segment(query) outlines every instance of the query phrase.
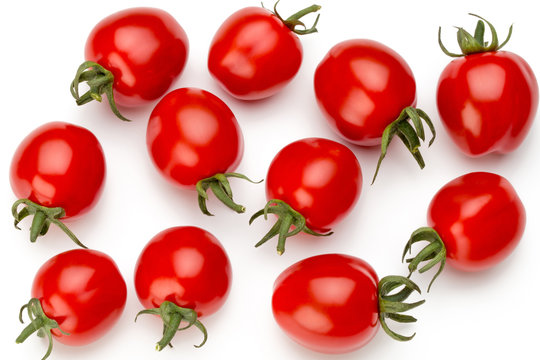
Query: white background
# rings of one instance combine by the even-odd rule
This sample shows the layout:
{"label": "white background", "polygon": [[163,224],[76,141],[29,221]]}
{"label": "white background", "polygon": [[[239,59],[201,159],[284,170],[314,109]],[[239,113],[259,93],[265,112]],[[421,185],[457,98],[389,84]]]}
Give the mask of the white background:
{"label": "white background", "polygon": [[[289,265],[308,256],[336,251],[357,256],[371,263],[381,277],[388,274],[406,274],[406,266],[400,263],[401,250],[413,229],[423,226],[430,197],[446,182],[465,173],[478,170],[495,172],[506,177],[515,187],[527,208],[528,222],[523,239],[513,254],[496,268],[479,274],[464,274],[448,267],[426,297],[427,302],[412,313],[420,320],[415,324],[396,328],[405,333],[418,332],[415,340],[402,344],[387,337],[382,330],[367,346],[353,353],[334,357],[341,359],[422,359],[436,355],[439,359],[529,357],[536,352],[539,288],[535,282],[540,248],[538,185],[540,174],[536,157],[540,152],[540,130],[536,122],[522,146],[510,155],[471,159],[459,153],[440,124],[435,103],[436,84],[441,71],[450,60],[439,49],[436,36],[439,24],[443,26],[443,37],[449,49],[457,51],[454,24],[473,31],[476,22],[467,12],[482,14],[498,28],[500,38],[505,38],[508,27],[514,22],[514,36],[505,49],[521,54],[539,75],[540,61],[537,40],[537,14],[532,8],[534,1],[450,1],[319,1],[322,6],[319,33],[302,37],[304,61],[297,78],[280,93],[268,100],[251,103],[238,101],[225,94],[211,78],[206,68],[207,50],[214,32],[226,17],[242,7],[260,5],[257,0],[201,1],[97,1],[90,2],[62,2],[61,8],[45,2],[4,1],[0,7],[1,73],[0,189],[2,210],[0,218],[0,260],[2,324],[0,328],[0,353],[4,359],[39,359],[45,352],[46,342],[34,336],[21,346],[13,342],[22,328],[17,317],[20,306],[29,300],[31,282],[39,266],[55,254],[75,247],[57,227],[35,244],[28,243],[28,220],[22,223],[23,232],[13,229],[10,208],[15,199],[8,181],[9,162],[17,145],[32,130],[47,121],[65,121],[85,126],[96,134],[105,151],[108,168],[105,190],[97,208],[69,226],[86,245],[110,254],[117,262],[129,288],[126,309],[117,326],[102,340],[78,349],[56,343],[51,359],[206,359],[231,358],[245,355],[263,359],[327,359],[331,356],[314,353],[290,341],[273,320],[270,304],[273,280]],[[275,240],[256,250],[253,246],[271,225],[259,219],[249,228],[248,217],[265,204],[264,186],[232,179],[236,200],[247,207],[247,214],[238,215],[210,199],[209,208],[217,216],[209,218],[199,213],[195,193],[170,186],[154,168],[148,156],[145,143],[146,122],[154,104],[123,112],[135,121],[127,124],[113,117],[106,104],[94,103],[78,108],[68,90],[77,66],[82,62],[86,36],[100,19],[120,9],[147,5],[157,6],[173,14],[189,35],[190,51],[186,69],[173,88],[189,86],[204,88],[221,97],[235,113],[245,135],[245,156],[238,170],[255,179],[264,178],[271,159],[283,146],[297,139],[314,136],[340,140],[327,125],[316,104],[312,84],[314,70],[327,51],[337,42],[352,38],[371,38],[392,47],[406,59],[417,78],[418,106],[431,115],[439,134],[432,148],[421,147],[427,166],[422,172],[399,141],[393,142],[375,185],[368,186],[378,157],[378,149],[352,147],[364,171],[364,188],[358,204],[349,217],[335,228],[333,237],[318,238],[302,235],[288,240],[286,253],[280,257],[275,252]],[[139,252],[150,238],[163,229],[178,225],[196,225],[208,230],[218,237],[228,251],[233,267],[233,286],[227,302],[219,312],[204,319],[210,338],[202,349],[192,347],[202,339],[197,329],[185,331],[174,340],[175,349],[153,350],[161,332],[159,320],[149,317],[132,320],[141,307],[133,290],[133,268]],[[284,17],[313,3],[307,0],[283,0],[279,8]],[[431,276],[415,277],[424,290]]]}

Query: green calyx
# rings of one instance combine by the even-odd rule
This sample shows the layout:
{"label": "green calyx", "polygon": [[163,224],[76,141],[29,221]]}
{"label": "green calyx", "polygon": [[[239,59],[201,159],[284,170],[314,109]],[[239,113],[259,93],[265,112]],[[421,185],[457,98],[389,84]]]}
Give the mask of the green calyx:
{"label": "green calyx", "polygon": [[[83,248],[88,248],[78,240],[78,239],[59,219],[65,216],[65,212],[63,208],[60,207],[50,208],[37,204],[28,199],[19,199],[12,205],[12,214],[14,218],[14,225],[16,229],[21,230],[18,226],[19,222],[30,215],[34,215],[30,229],[30,242],[36,242],[37,238],[46,234],[49,228],[51,223],[55,224],[67,234],[75,244]],[[19,205],[25,205],[19,212]]]}
{"label": "green calyx", "polygon": [[[318,5],[312,5],[304,9],[297,12],[286,19],[282,18],[277,9],[277,4],[281,1],[279,0],[274,4],[274,7],[272,13],[280,19],[290,30],[296,34],[300,35],[304,35],[317,32],[316,26],[319,20],[320,14],[318,14],[312,26],[309,29],[300,19],[308,14],[318,12],[322,7]],[[301,27],[300,29],[297,29],[297,25]]]}
{"label": "green calyx", "polygon": [[51,332],[52,329],[58,329],[63,334],[68,336],[69,334],[65,332],[61,329],[56,321],[47,317],[44,312],[38,299],[34,298],[29,301],[29,303],[22,306],[19,313],[19,319],[21,323],[24,323],[23,318],[23,313],[26,308],[31,323],[26,326],[16,340],[17,344],[23,343],[30,335],[37,331],[37,335],[41,337],[47,336],[49,342],[47,351],[42,360],[47,359],[51,354],[53,346],[53,340]]}
{"label": "green calyx", "polygon": [[[409,336],[400,335],[389,328],[385,319],[389,319],[399,323],[409,323],[416,322],[417,319],[409,315],[404,315],[403,313],[417,307],[425,302],[425,300],[418,301],[413,303],[407,303],[403,302],[415,291],[421,293],[419,287],[408,278],[401,276],[386,276],[379,281],[378,289],[379,307],[379,320],[384,331],[392,338],[399,341],[410,341],[415,335],[415,333]],[[398,293],[393,292],[400,287],[404,287]]]}
{"label": "green calyx", "polygon": [[[187,329],[194,325],[196,327],[202,332],[204,337],[202,342],[198,345],[193,345],[198,348],[203,346],[207,340],[208,335],[205,327],[197,318],[197,314],[194,310],[180,307],[173,303],[168,301],[164,301],[159,308],[147,309],[140,311],[135,318],[135,322],[140,314],[151,314],[160,316],[163,322],[163,335],[161,340],[156,345],[156,350],[160,351],[167,346],[173,347],[170,343],[173,338],[178,331],[186,330]],[[187,325],[183,327],[180,327],[182,321],[186,321]]]}
{"label": "green calyx", "polygon": [[[258,247],[277,235],[278,237],[277,254],[282,255],[285,250],[285,243],[287,238],[295,235],[301,232],[316,236],[329,236],[334,232],[319,233],[307,227],[305,217],[295,210],[282,200],[274,199],[268,201],[265,207],[257,212],[250,218],[249,222],[250,226],[254,220],[261,216],[267,221],[269,212],[278,216],[278,219],[274,225],[269,231],[254,247]],[[291,226],[295,226],[293,230],[290,230]]]}
{"label": "green calyx", "polygon": [[[415,270],[421,273],[423,273],[429,270],[438,264],[439,264],[439,268],[432,279],[428,287],[428,292],[436,278],[438,277],[443,270],[446,262],[446,248],[440,236],[433,228],[427,227],[422,227],[413,232],[403,251],[402,260],[408,262],[409,278]],[[428,243],[417,255],[411,258],[405,259],[407,253],[412,253],[412,246],[416,243],[421,241],[427,241]],[[419,269],[420,264],[427,261],[429,262]]]}
{"label": "green calyx", "polygon": [[[109,103],[111,109],[118,118],[124,121],[131,121],[123,116],[119,111],[114,100],[113,88],[114,78],[113,74],[102,66],[95,62],[87,61],[80,65],[76,73],[75,77],[70,86],[70,90],[72,95],[76,101],[77,105],[83,105],[93,100],[100,102],[102,101],[102,94],[105,94]],[[89,90],[81,96],[79,96],[79,84],[84,83],[85,81],[89,87]]]}
{"label": "green calyx", "polygon": [[[473,36],[461,27],[457,27],[457,41],[462,53],[458,54],[449,52],[443,44],[441,38],[441,27],[439,27],[438,38],[439,45],[442,51],[447,55],[451,57],[461,57],[477,53],[481,53],[500,50],[509,40],[512,34],[513,29],[513,25],[511,25],[506,39],[500,45],[498,38],[497,33],[493,25],[485,19],[475,14],[470,13],[468,14],[479,19]],[[485,28],[485,24],[487,24],[491,33],[491,43],[484,40]]]}
{"label": "green calyx", "polygon": [[[407,107],[401,111],[398,118],[388,125],[385,129],[382,135],[381,152],[371,184],[374,183],[380,168],[382,162],[386,155],[388,147],[394,136],[397,135],[402,141],[413,156],[422,170],[426,165],[419,150],[420,144],[420,140],[425,141],[425,133],[422,120],[427,124],[432,134],[432,137],[429,142],[428,146],[431,146],[435,139],[436,135],[435,128],[430,118],[423,110],[412,107]],[[412,125],[409,122],[411,119]]]}
{"label": "green calyx", "polygon": [[203,179],[197,182],[196,187],[198,198],[199,207],[203,214],[210,216],[214,216],[208,210],[206,204],[208,198],[207,191],[210,188],[216,197],[224,204],[231,209],[238,213],[245,213],[245,207],[234,202],[232,190],[228,178],[239,178],[255,184],[263,182],[263,179],[257,182],[250,179],[243,174],[235,173],[227,173],[223,174],[219,173],[213,176]]}

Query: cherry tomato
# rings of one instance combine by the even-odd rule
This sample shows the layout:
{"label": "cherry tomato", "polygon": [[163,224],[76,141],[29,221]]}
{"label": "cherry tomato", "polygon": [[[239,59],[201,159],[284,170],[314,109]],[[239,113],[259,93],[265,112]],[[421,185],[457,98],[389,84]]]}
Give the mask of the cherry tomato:
{"label": "cherry tomato", "polygon": [[275,94],[294,78],[300,67],[302,60],[302,46],[296,34],[304,34],[314,32],[317,20],[311,29],[301,30],[295,29],[298,25],[298,19],[307,14],[318,10],[320,6],[314,5],[293,15],[285,20],[281,18],[274,7],[274,13],[264,8],[250,7],[239,10],[226,19],[216,33],[211,44],[208,57],[208,68],[211,74],[228,93],[237,98],[245,100],[253,100],[265,98]]}
{"label": "cherry tomato", "polygon": [[94,250],[78,249],[61,253],[48,260],[37,272],[32,288],[32,300],[21,309],[21,318],[24,309],[28,310],[32,323],[28,325],[17,339],[17,343],[21,343],[35,331],[44,331],[49,338],[49,348],[44,358],[48,357],[52,349],[53,336],[57,341],[65,344],[75,346],[85,345],[95,341],[102,337],[115,325],[122,313],[126,302],[127,290],[126,284],[116,264],[108,255]]}
{"label": "cherry tomato", "polygon": [[[86,62],[81,65],[72,86],[72,92],[79,106],[94,99],[101,99],[101,94],[106,93],[113,110],[118,116],[124,119],[117,110],[115,103],[124,106],[139,106],[158,99],[164,94],[183,71],[188,53],[188,39],[183,29],[169,13],[159,9],[142,7],[122,10],[103,19],[93,28],[86,42],[85,53]],[[77,90],[79,83],[87,80],[91,90],[79,98]]]}
{"label": "cherry tomato", "polygon": [[[314,79],[315,95],[320,108],[331,127],[346,140],[354,144],[364,146],[373,146],[382,145],[381,161],[395,132],[407,138],[404,142],[416,159],[421,168],[425,166],[418,150],[419,140],[425,138],[421,118],[426,122],[435,137],[435,131],[430,119],[422,110],[414,108],[417,100],[415,79],[409,66],[401,56],[389,47],[375,41],[363,39],[354,39],[341,42],[331,48],[316,69]],[[414,129],[408,122],[409,118],[414,121]]]}
{"label": "cherry tomato", "polygon": [[[50,222],[60,225],[58,218],[75,218],[86,213],[95,206],[103,190],[106,169],[105,160],[102,148],[96,137],[89,131],[82,127],[62,122],[52,122],[41,126],[29,134],[18,147],[13,157],[10,170],[10,180],[13,191],[20,200],[14,204],[14,213],[16,224],[28,215],[36,213],[32,229],[34,238],[44,230],[45,232]],[[27,205],[21,212],[17,212],[17,207],[21,204]]]}
{"label": "cherry tomato", "polygon": [[231,172],[237,167],[243,155],[243,137],[235,116],[226,104],[214,95],[204,90],[193,88],[181,88],[168,93],[155,107],[150,117],[146,135],[148,150],[155,166],[166,179],[175,184],[185,188],[196,188],[199,194],[199,203],[204,214],[209,214],[205,206],[206,190],[210,187],[219,199],[236,212],[244,212],[246,208],[233,202],[227,177],[236,177],[249,180],[243,175]]}
{"label": "cherry tomato", "polygon": [[[538,83],[531,68],[524,59],[513,53],[499,50],[508,40],[501,45],[495,39],[490,46],[484,45],[483,34],[476,40],[469,34],[470,38],[465,35],[466,31],[460,28],[461,37],[470,39],[468,45],[461,44],[463,55],[449,53],[441,44],[444,52],[453,57],[462,56],[448,64],[441,74],[437,89],[437,104],[441,120],[453,141],[464,154],[475,157],[491,153],[507,153],[513,151],[522,143],[530,128],[535,117],[538,104]],[[490,23],[486,21],[493,33],[495,31]],[[481,17],[478,25],[484,27]]]}
{"label": "cherry tomato", "polygon": [[[267,212],[275,213],[280,216],[278,222],[267,236],[280,234],[280,240],[278,246],[278,253],[283,253],[285,238],[301,231],[314,235],[327,232],[338,223],[352,210],[360,195],[362,186],[362,174],[360,165],[354,154],[345,146],[334,141],[320,138],[307,138],[292,143],[283,148],[275,157],[270,165],[266,179],[266,194],[268,201],[267,206],[252,217],[251,221]],[[296,228],[292,233],[288,233],[291,224]],[[270,239],[266,237],[257,246]],[[282,230],[277,231],[281,225]]]}
{"label": "cherry tomato", "polygon": [[[397,340],[405,341],[412,339],[413,335],[408,337],[396,334],[386,325],[386,318],[396,318],[396,312],[405,312],[425,302],[421,301],[412,304],[403,302],[408,296],[403,297],[400,301],[393,301],[388,296],[388,289],[404,286],[409,295],[414,291],[419,291],[418,286],[405,277],[391,276],[379,280],[375,270],[364,260],[351,256],[339,254],[326,254],[312,257],[297,262],[281,273],[275,282],[272,300],[272,307],[274,318],[285,333],[298,343],[312,350],[325,353],[344,353],[353,351],[365,345],[375,336],[380,323],[388,334]],[[410,321],[417,321],[413,317],[399,313],[399,316]],[[395,312],[391,315],[390,306]]]}
{"label": "cherry tomato", "polygon": [[218,240],[211,234],[200,228],[187,226],[170,228],[159,233],[146,245],[138,259],[135,269],[135,287],[137,295],[142,305],[147,309],[140,312],[160,315],[166,321],[164,337],[158,344],[159,351],[170,342],[182,320],[188,321],[192,325],[196,325],[204,334],[206,342],[206,331],[203,325],[198,321],[199,317],[210,315],[215,312],[224,304],[230,289],[232,277],[231,267],[227,254]]}
{"label": "cherry tomato", "polygon": [[423,260],[431,260],[426,269],[421,268],[420,273],[440,263],[439,270],[432,281],[440,274],[446,262],[461,271],[479,271],[491,268],[507,258],[520,241],[524,231],[526,220],[525,208],[515,190],[505,178],[493,173],[483,172],[474,172],[459,177],[444,185],[434,196],[429,206],[428,217],[429,228],[421,228],[414,232],[405,249],[404,256],[417,241],[429,241],[431,251],[420,252],[412,261],[408,268],[412,273]]}

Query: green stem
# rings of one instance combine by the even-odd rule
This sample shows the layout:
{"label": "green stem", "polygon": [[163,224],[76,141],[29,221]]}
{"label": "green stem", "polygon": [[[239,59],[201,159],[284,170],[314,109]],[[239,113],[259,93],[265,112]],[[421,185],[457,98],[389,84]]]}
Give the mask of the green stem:
{"label": "green stem", "polygon": [[[308,7],[297,12],[285,19],[279,14],[277,10],[277,6],[280,0],[278,0],[274,5],[273,14],[277,16],[290,30],[296,34],[300,35],[304,35],[314,33],[318,31],[316,27],[319,20],[320,14],[317,14],[316,18],[312,26],[308,29],[306,26],[300,19],[305,16],[311,13],[315,13],[321,9],[321,6],[317,5],[312,5]],[[297,29],[296,26],[300,26],[304,29]]]}
{"label": "green stem", "polygon": [[[36,242],[37,238],[46,234],[51,223],[57,225],[74,243],[83,248],[87,248],[69,229],[66,225],[62,223],[59,219],[65,217],[65,212],[63,208],[59,207],[49,208],[38,204],[28,199],[18,199],[12,206],[12,214],[14,218],[14,225],[16,229],[21,230],[18,226],[21,220],[31,215],[34,215],[30,229],[30,242]],[[24,206],[19,212],[19,206],[24,204]]]}

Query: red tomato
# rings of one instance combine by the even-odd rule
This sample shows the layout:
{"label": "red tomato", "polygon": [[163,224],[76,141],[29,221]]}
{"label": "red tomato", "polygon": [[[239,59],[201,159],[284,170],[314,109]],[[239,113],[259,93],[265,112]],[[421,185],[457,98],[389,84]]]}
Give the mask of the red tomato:
{"label": "red tomato", "polygon": [[[197,227],[173,227],[159,233],[146,245],[138,259],[135,269],[135,288],[141,304],[147,309],[160,308],[166,303],[172,303],[174,307],[174,314],[165,314],[177,319],[179,324],[184,316],[182,310],[192,310],[194,318],[210,315],[215,312],[224,304],[230,289],[232,277],[231,267],[227,254],[218,240],[211,234]],[[167,345],[177,331],[175,327],[169,334],[170,338],[159,347],[160,350]],[[161,312],[152,312],[162,316]]]}
{"label": "red tomato", "polygon": [[[535,117],[538,104],[538,84],[532,70],[525,60],[512,52],[498,51],[501,47],[496,43],[485,48],[483,40],[479,41],[479,50],[469,53],[467,47],[463,48],[464,56],[452,61],[443,71],[440,77],[437,90],[437,104],[441,120],[452,139],[462,152],[470,156],[480,156],[490,153],[507,153],[516,149],[523,141],[530,128]],[[449,53],[443,46],[443,51],[452,56],[461,56]]]}
{"label": "red tomato", "polygon": [[[355,39],[339,43],[331,49],[317,67],[314,78],[314,88],[318,104],[330,125],[344,139],[356,145],[367,146],[381,145],[381,155],[373,181],[374,181],[389,144],[395,134],[399,136],[412,154],[422,169],[425,165],[418,148],[425,137],[422,120],[428,125],[433,135],[429,145],[434,141],[435,129],[427,114],[419,109],[415,109],[416,101],[416,83],[411,69],[402,57],[389,47],[375,41],[362,39]],[[411,119],[414,127],[408,123]]]}
{"label": "red tomato", "polygon": [[[87,40],[85,51],[86,60],[93,63],[86,63],[82,65],[72,85],[79,105],[92,100],[104,93],[108,94],[111,85],[115,103],[124,106],[139,106],[160,98],[180,75],[184,68],[188,54],[188,39],[183,29],[169,13],[159,9],[142,7],[122,10],[107,17],[98,23],[91,32]],[[77,91],[78,83],[87,80],[91,89],[88,93],[79,98]],[[85,70],[87,75],[80,77]],[[105,77],[108,82],[104,82]],[[111,105],[115,111],[115,106]]]}
{"label": "red tomato", "polygon": [[[318,232],[327,232],[340,221],[352,210],[360,195],[362,186],[362,172],[356,156],[345,146],[334,141],[320,138],[307,138],[292,143],[283,148],[275,157],[270,165],[266,180],[266,196],[269,201],[266,208],[253,215],[251,222],[266,211],[276,213],[281,216],[279,221],[289,221],[289,226],[284,226],[280,236],[290,236],[300,231],[306,231],[311,234]],[[284,239],[280,238],[278,249],[279,254],[284,251]],[[297,231],[292,234],[288,234],[290,225],[294,225]],[[287,220],[287,216],[295,218]],[[281,214],[283,209],[286,214]]]}
{"label": "red tomato", "polygon": [[[380,322],[387,333],[395,339],[403,341],[410,340],[413,336],[407,337],[396,334],[387,328],[385,317],[393,317],[384,308],[391,303],[394,310],[400,308],[397,312],[407,311],[423,303],[423,301],[411,304],[388,300],[387,287],[394,289],[403,284],[410,292],[419,291],[418,287],[408,279],[401,277],[387,277],[379,280],[375,271],[367,262],[352,256],[337,254],[326,254],[312,257],[297,262],[280,274],[275,283],[272,301],[272,308],[275,319],[284,332],[298,343],[312,350],[325,353],[343,353],[355,350],[365,345],[375,336]],[[407,315],[399,314],[402,319],[413,321],[417,320]]]}
{"label": "red tomato", "polygon": [[183,88],[172,91],[161,100],[154,109],[149,120],[146,137],[148,149],[155,166],[165,178],[174,184],[189,188],[197,187],[200,197],[205,199],[206,193],[200,190],[202,186],[206,190],[209,186],[219,199],[224,201],[226,205],[239,212],[245,211],[244,207],[233,203],[231,198],[223,194],[222,184],[229,182],[222,176],[243,177],[231,172],[237,167],[243,155],[243,138],[240,128],[234,115],[227,105],[216,96],[204,90],[193,88]]}
{"label": "red tomato", "polygon": [[[97,139],[90,131],[82,127],[62,122],[51,122],[37,128],[24,139],[17,149],[13,157],[10,170],[10,180],[13,191],[18,198],[29,200],[33,203],[22,201],[29,208],[39,211],[51,220],[58,214],[50,214],[49,209],[54,213],[55,208],[61,208],[65,214],[57,217],[68,218],[75,218],[87,212],[95,206],[103,190],[106,168],[105,161],[102,148]],[[25,216],[19,217],[15,210],[15,214],[16,223]],[[16,202],[15,209],[20,204]]]}
{"label": "red tomato", "polygon": [[239,10],[226,19],[216,33],[211,44],[208,57],[208,68],[211,74],[228,93],[237,98],[245,100],[253,100],[265,98],[275,94],[294,78],[300,67],[302,60],[302,46],[295,33],[299,34],[312,32],[316,31],[315,26],[307,30],[294,30],[298,23],[293,22],[308,13],[316,11],[321,7],[314,5],[284,20],[279,16],[274,7],[274,12],[259,7],[250,7]]}
{"label": "red tomato", "polygon": [[519,197],[510,183],[504,178],[496,174],[484,172],[473,172],[457,178],[442,187],[433,198],[430,204],[428,212],[428,224],[436,230],[444,243],[448,262],[455,267],[467,271],[476,271],[489,268],[497,264],[507,257],[519,243],[525,228],[526,216],[524,207]]}
{"label": "red tomato", "polygon": [[85,249],[78,249],[65,252],[55,256],[42,265],[35,277],[32,289],[32,299],[29,304],[22,308],[20,313],[26,308],[33,314],[32,321],[16,340],[19,344],[34,332],[40,329],[47,332],[50,342],[46,358],[52,349],[52,339],[49,332],[60,342],[69,345],[76,346],[85,345],[95,341],[104,336],[118,320],[122,313],[126,302],[127,290],[125,282],[115,262],[107,255],[97,251]]}

